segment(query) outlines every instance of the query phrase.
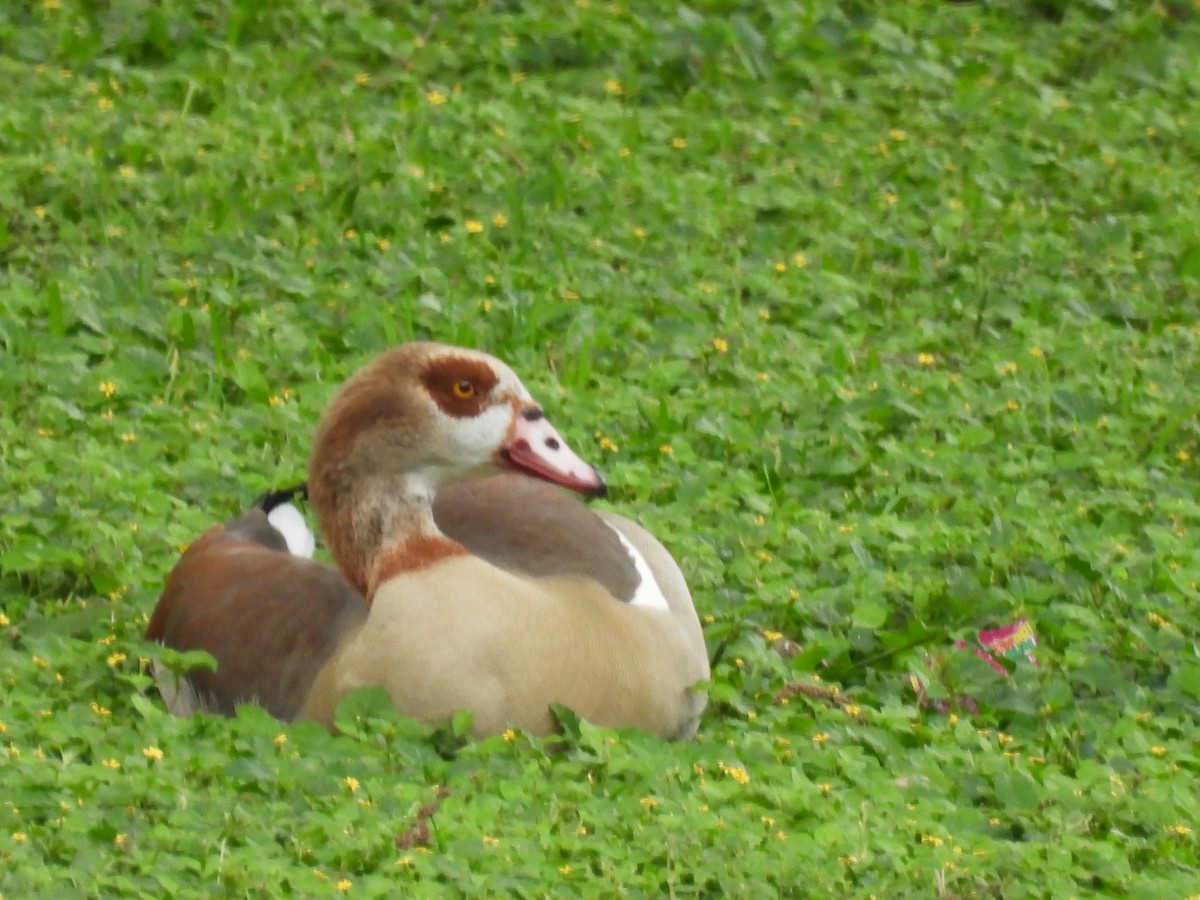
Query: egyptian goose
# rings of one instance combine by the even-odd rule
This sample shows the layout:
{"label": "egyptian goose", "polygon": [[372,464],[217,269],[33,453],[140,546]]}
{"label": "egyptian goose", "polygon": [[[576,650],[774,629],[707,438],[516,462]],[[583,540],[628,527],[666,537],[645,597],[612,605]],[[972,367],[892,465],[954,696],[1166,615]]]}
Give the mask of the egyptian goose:
{"label": "egyptian goose", "polygon": [[559,488],[590,494],[603,492],[603,480],[563,442],[511,369],[484,353],[416,342],[389,350],[350,379],[335,396],[316,432],[307,488],[327,544],[344,577],[295,553],[310,548],[297,512],[279,496],[197,540],[174,568],[147,634],[177,649],[205,649],[218,660],[217,673],[191,673],[171,708],[183,714],[200,707],[228,714],[241,702],[256,701],[281,718],[307,717],[331,727],[339,699],[360,686],[382,686],[399,710],[428,722],[444,721],[460,708],[472,711],[474,731],[481,736],[517,726],[539,735],[555,728],[549,705],[559,703],[598,725],[639,727],[672,739],[692,736],[706,697],[692,687],[709,676],[703,637],[686,584],[674,559],[653,536],[621,515],[592,511]]}

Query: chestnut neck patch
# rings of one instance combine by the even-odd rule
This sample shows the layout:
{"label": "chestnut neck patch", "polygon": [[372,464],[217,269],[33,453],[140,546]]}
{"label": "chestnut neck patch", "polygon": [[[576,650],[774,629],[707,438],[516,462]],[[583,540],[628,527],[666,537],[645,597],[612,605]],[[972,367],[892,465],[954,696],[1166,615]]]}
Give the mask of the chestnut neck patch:
{"label": "chestnut neck patch", "polygon": [[367,595],[369,603],[381,585],[391,579],[410,572],[415,572],[452,557],[469,555],[467,550],[460,544],[442,535],[417,537],[404,541],[384,552],[375,566]]}
{"label": "chestnut neck patch", "polygon": [[458,418],[469,418],[480,414],[490,401],[490,394],[500,380],[492,367],[482,360],[453,355],[446,355],[435,359],[425,367],[420,377],[423,385],[439,408],[448,415]]}

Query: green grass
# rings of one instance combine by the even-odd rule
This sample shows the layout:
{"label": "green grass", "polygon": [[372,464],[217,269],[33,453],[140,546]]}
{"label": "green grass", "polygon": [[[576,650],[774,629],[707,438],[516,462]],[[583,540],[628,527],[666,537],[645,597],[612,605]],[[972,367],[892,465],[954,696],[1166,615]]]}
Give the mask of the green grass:
{"label": "green grass", "polygon": [[[240,2],[57,1],[0,8],[0,266],[0,474],[6,494],[0,530],[0,892],[2,896],[432,896],[468,893],[724,896],[1190,897],[1200,892],[1198,849],[1200,330],[1200,13],[1192,3],[1026,2],[509,3]],[[168,718],[145,671],[142,629],[179,547],[265,490],[302,476],[313,426],[336,383],[384,347],[412,337],[478,346],[510,361],[576,448],[600,464],[615,487],[612,505],[652,528],[682,561],[718,661],[699,738],[684,746],[574,724],[559,752],[520,735],[467,744],[409,723],[360,697],[337,737],[249,712],[235,721]],[[1038,668],[1019,661],[1005,680],[952,642],[1024,615],[1039,634]],[[981,710],[943,715],[919,706],[905,675],[921,673],[934,697],[974,696]]]}

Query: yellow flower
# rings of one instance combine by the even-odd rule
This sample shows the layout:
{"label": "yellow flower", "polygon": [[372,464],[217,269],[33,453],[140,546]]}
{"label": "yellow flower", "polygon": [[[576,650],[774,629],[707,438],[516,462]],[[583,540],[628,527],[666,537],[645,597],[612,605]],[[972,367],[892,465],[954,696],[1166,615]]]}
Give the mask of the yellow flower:
{"label": "yellow flower", "polygon": [[1190,458],[1190,454],[1185,450],[1181,450],[1176,454],[1177,458],[1181,461],[1186,461]]}
{"label": "yellow flower", "polygon": [[894,128],[889,131],[889,137],[894,141],[900,142],[906,140],[906,134],[902,129]]}
{"label": "yellow flower", "polygon": [[468,233],[475,234],[483,232],[484,228],[481,222],[474,220],[467,220],[465,223],[465,227]]}
{"label": "yellow flower", "polygon": [[1020,406],[1018,402],[1013,400],[1007,400],[1006,406],[1008,410],[1013,411],[1017,410]]}
{"label": "yellow flower", "polygon": [[118,172],[121,177],[127,179],[131,179],[135,177],[136,173],[132,166],[126,165],[119,166]]}
{"label": "yellow flower", "polygon": [[1002,367],[1002,374],[1013,374],[1018,371],[1018,367],[1016,363],[1011,361],[1005,363]]}
{"label": "yellow flower", "polygon": [[600,449],[610,452],[619,452],[619,446],[615,444],[612,440],[605,436],[600,439]]}
{"label": "yellow flower", "polygon": [[656,799],[652,797],[642,797],[639,802],[645,809],[652,809],[657,807],[658,803]]}
{"label": "yellow flower", "polygon": [[156,746],[151,746],[143,749],[143,755],[148,759],[155,762],[163,760],[164,755],[163,751]]}
{"label": "yellow flower", "polygon": [[668,444],[664,444],[659,446],[659,452],[664,455],[671,455],[675,452],[672,446]]}
{"label": "yellow flower", "polygon": [[335,886],[338,891],[344,893],[349,891],[352,886],[352,882],[347,879],[341,879]]}
{"label": "yellow flower", "polygon": [[728,342],[724,339],[719,337],[712,340],[712,345],[715,350],[720,353],[724,353],[728,352]]}
{"label": "yellow flower", "polygon": [[568,875],[573,870],[569,864],[565,864],[559,868],[559,872],[564,875]]}
{"label": "yellow flower", "polygon": [[137,439],[136,434],[131,432],[126,432],[121,434],[121,439],[123,442],[130,443],[135,442]]}
{"label": "yellow flower", "polygon": [[106,662],[109,667],[115,667],[126,659],[126,654],[118,652],[111,655],[107,658]]}
{"label": "yellow flower", "polygon": [[492,219],[493,225],[498,228],[504,228],[508,223],[507,217],[502,213],[498,212],[494,214]]}
{"label": "yellow flower", "polygon": [[496,847],[500,843],[499,839],[492,836],[484,835],[482,838],[483,843],[488,846]]}
{"label": "yellow flower", "polygon": [[358,780],[351,776],[345,776],[344,782],[349,789],[351,793],[357,792],[360,786],[360,784]]}
{"label": "yellow flower", "polygon": [[634,227],[634,235],[638,238],[643,240],[646,236],[646,232],[644,228],[640,227]]}
{"label": "yellow flower", "polygon": [[626,147],[622,147],[618,152],[618,156],[622,158],[628,158],[631,154],[630,149]]}
{"label": "yellow flower", "polygon": [[1043,350],[1035,346],[1030,349],[1030,355],[1036,358],[1043,358],[1044,354]]}
{"label": "yellow flower", "polygon": [[[10,621],[7,616],[0,612],[0,627],[6,627],[10,625]],[[4,729],[0,729],[1,732]]]}
{"label": "yellow flower", "polygon": [[898,195],[892,191],[886,191],[883,195],[884,201],[889,205],[893,205],[898,202]]}
{"label": "yellow flower", "polygon": [[671,143],[672,147],[676,149],[682,149],[687,146],[687,142],[685,138],[681,137],[673,137]]}
{"label": "yellow flower", "polygon": [[112,712],[95,701],[91,701],[89,705],[90,709],[97,715],[101,717],[108,717]]}
{"label": "yellow flower", "polygon": [[829,737],[828,733],[822,732],[812,737],[813,743],[819,745],[824,745],[828,741]]}
{"label": "yellow flower", "polygon": [[403,868],[411,867],[413,863],[412,857],[408,855],[396,859],[395,866]]}
{"label": "yellow flower", "polygon": [[620,81],[614,78],[610,78],[604,82],[604,88],[607,92],[615,95],[619,95],[623,94],[623,87]]}
{"label": "yellow flower", "polygon": [[932,354],[923,352],[918,354],[918,363],[923,366],[931,366],[935,364],[937,358]]}
{"label": "yellow flower", "polygon": [[11,836],[12,840],[17,843],[24,843],[27,839],[27,835],[23,832],[13,832]]}
{"label": "yellow flower", "polygon": [[1159,746],[1153,746],[1150,751],[1154,756],[1159,757],[1165,755],[1166,751],[1165,747]]}
{"label": "yellow flower", "polygon": [[102,766],[114,771],[121,769],[121,763],[115,759],[110,758],[102,761]]}
{"label": "yellow flower", "polygon": [[513,729],[508,729],[502,735],[503,739],[507,742],[512,742],[515,738],[515,733]]}
{"label": "yellow flower", "polygon": [[121,849],[127,847],[129,841],[128,839],[128,835],[124,833],[118,833],[114,839],[114,844]]}
{"label": "yellow flower", "polygon": [[432,90],[426,93],[426,97],[428,102],[433,105],[439,105],[444,104],[447,100],[447,96],[437,90]]}
{"label": "yellow flower", "polygon": [[387,251],[390,247],[390,242],[387,238],[382,238],[377,241],[377,247],[382,251]]}
{"label": "yellow flower", "polygon": [[97,104],[99,109],[102,111],[109,111],[113,109],[114,105],[113,101],[107,97],[100,97]]}
{"label": "yellow flower", "polygon": [[805,268],[808,264],[808,260],[805,254],[797,251],[792,258],[792,263],[798,268]]}
{"label": "yellow flower", "polygon": [[358,73],[355,77],[356,84],[360,86],[364,86],[368,84],[370,80],[370,75],[367,73]]}
{"label": "yellow flower", "polygon": [[723,762],[719,762],[718,766],[721,772],[732,779],[740,785],[745,785],[749,782],[750,777],[745,768],[738,766],[729,766]]}
{"label": "yellow flower", "polygon": [[786,262],[782,261],[776,261],[773,265],[774,270],[781,273],[787,271],[787,266]]}
{"label": "yellow flower", "polygon": [[116,385],[110,381],[102,381],[99,386],[99,391],[104,394],[106,398],[111,398],[117,391]]}

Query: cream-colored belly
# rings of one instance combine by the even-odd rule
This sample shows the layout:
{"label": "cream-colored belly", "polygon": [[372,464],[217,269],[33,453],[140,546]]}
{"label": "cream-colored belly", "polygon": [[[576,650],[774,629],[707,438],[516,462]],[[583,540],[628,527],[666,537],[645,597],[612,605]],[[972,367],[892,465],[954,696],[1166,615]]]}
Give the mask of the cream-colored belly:
{"label": "cream-colored belly", "polygon": [[691,731],[704,699],[688,688],[708,675],[702,640],[697,648],[669,611],[634,607],[613,598],[592,582],[560,578],[534,580],[516,577],[473,557],[462,557],[389,581],[376,593],[368,619],[320,676],[306,715],[323,720],[331,719],[337,700],[355,688],[372,685],[384,687],[398,710],[426,721],[442,721],[463,708],[471,711],[476,734],[491,734],[516,726],[541,735],[554,729],[549,704],[562,704],[593,723],[617,727],[637,726],[671,738]]}

